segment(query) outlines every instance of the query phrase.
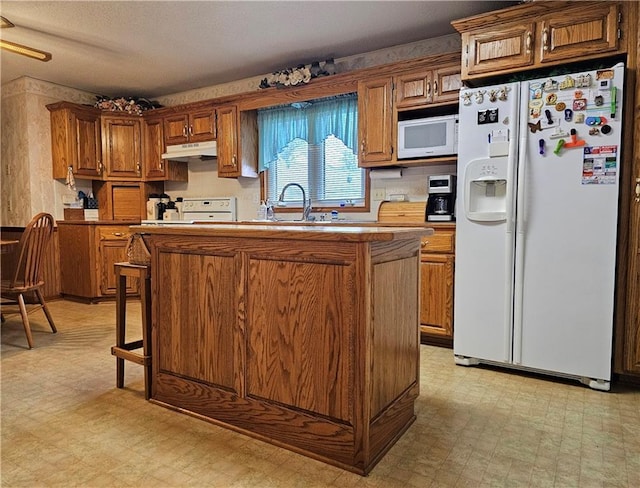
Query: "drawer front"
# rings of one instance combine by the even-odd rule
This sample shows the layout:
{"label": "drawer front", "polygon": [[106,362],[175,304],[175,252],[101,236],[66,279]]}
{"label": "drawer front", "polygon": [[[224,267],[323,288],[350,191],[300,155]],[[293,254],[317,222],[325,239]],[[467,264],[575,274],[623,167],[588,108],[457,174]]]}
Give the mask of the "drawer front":
{"label": "drawer front", "polygon": [[99,236],[99,240],[124,240],[128,239],[131,234],[131,232],[128,226],[110,226],[106,227],[99,227],[98,232]]}
{"label": "drawer front", "polygon": [[453,253],[455,248],[455,232],[453,231],[436,230],[433,235],[422,238],[421,247],[421,252],[434,252]]}

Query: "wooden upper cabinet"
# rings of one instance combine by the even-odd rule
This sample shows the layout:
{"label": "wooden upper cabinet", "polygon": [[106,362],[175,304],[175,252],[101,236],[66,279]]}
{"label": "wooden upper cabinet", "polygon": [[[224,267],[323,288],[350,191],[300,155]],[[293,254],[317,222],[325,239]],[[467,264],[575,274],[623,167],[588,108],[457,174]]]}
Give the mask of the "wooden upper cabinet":
{"label": "wooden upper cabinet", "polygon": [[415,108],[419,106],[449,102],[457,102],[461,85],[460,64],[458,61],[455,65],[429,70],[422,70],[394,77],[396,95],[395,104],[395,109]]}
{"label": "wooden upper cabinet", "polygon": [[359,161],[359,166],[380,166],[391,161],[393,152],[392,141],[393,134],[392,125],[392,76],[358,82],[358,103],[359,137],[360,150]]}
{"label": "wooden upper cabinet", "polygon": [[164,140],[167,145],[182,144],[188,142],[188,114],[174,114],[165,117],[163,122],[164,124]]}
{"label": "wooden upper cabinet", "polygon": [[138,116],[110,115],[102,115],[102,134],[103,156],[107,179],[142,179],[142,118]]}
{"label": "wooden upper cabinet", "polygon": [[217,119],[219,137],[217,143],[218,176],[226,175],[235,176],[238,172],[238,121],[238,111],[235,105],[218,108],[218,121]]}
{"label": "wooden upper cabinet", "polygon": [[445,67],[434,70],[433,75],[433,96],[432,103],[453,102],[457,103],[459,98],[459,92],[462,86],[460,66],[458,62],[455,66]]}
{"label": "wooden upper cabinet", "polygon": [[70,166],[75,177],[89,179],[100,179],[102,171],[101,152],[101,139],[100,110],[67,102],[60,102],[46,106],[50,112],[52,144],[52,178],[66,178]]}
{"label": "wooden upper cabinet", "polygon": [[490,29],[486,31],[465,33],[462,34],[463,51],[463,76],[471,76],[499,71],[506,69],[529,67],[534,64],[533,36],[535,35],[535,22],[525,22],[507,26],[501,29]]}
{"label": "wooden upper cabinet", "polygon": [[164,152],[164,143],[163,120],[161,117],[151,117],[145,119],[143,123],[143,166],[144,174],[143,179],[146,181],[161,181],[165,180],[178,181],[188,181],[188,167],[187,163],[161,159]]}
{"label": "wooden upper cabinet", "polygon": [[209,106],[196,109],[184,109],[186,111],[164,116],[164,140],[166,145],[174,145],[195,142],[211,141],[216,139],[216,112],[213,106]]}
{"label": "wooden upper cabinet", "polygon": [[165,168],[164,161],[161,156],[164,151],[163,118],[145,118],[143,125],[144,130],[143,135],[143,142],[144,180],[165,179]]}
{"label": "wooden upper cabinet", "polygon": [[538,68],[544,66],[584,60],[626,52],[626,42],[622,42],[627,27],[622,11],[625,2],[584,1],[578,2],[559,2],[537,1],[452,22],[453,26],[462,34],[462,80],[470,80],[489,75],[496,75]]}
{"label": "wooden upper cabinet", "polygon": [[420,71],[396,77],[396,108],[410,107],[425,104],[431,102],[433,98],[432,75],[431,71],[420,70]]}
{"label": "wooden upper cabinet", "polygon": [[601,2],[601,4],[584,8],[575,9],[572,14],[551,14],[539,24],[541,28],[539,40],[541,44],[539,50],[540,62],[564,61],[576,58],[584,58],[585,54],[592,55],[617,51],[620,43],[618,28],[619,19],[617,3]]}
{"label": "wooden upper cabinet", "polygon": [[257,177],[257,151],[258,146],[257,111],[240,111],[236,105],[227,105],[217,108],[217,164],[219,177]]}

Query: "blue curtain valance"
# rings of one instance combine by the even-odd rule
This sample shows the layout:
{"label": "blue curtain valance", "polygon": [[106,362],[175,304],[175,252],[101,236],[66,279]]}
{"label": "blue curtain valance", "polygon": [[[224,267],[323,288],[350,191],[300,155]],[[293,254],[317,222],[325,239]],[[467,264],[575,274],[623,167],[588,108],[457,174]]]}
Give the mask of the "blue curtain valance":
{"label": "blue curtain valance", "polygon": [[269,168],[271,162],[276,161],[279,153],[294,139],[299,138],[315,145],[322,143],[329,135],[333,135],[339,139],[356,154],[357,150],[357,94],[351,94],[319,100],[308,103],[302,103],[302,108],[295,108],[290,105],[261,110],[258,113],[259,141],[259,172]]}

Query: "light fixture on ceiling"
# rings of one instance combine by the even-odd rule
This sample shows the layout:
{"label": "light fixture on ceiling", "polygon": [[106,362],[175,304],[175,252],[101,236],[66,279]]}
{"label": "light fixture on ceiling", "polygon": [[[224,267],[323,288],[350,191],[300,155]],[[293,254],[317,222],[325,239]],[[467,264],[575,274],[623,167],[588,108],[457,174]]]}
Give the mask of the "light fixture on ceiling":
{"label": "light fixture on ceiling", "polygon": [[[16,43],[0,39],[0,48],[7,50],[11,52],[33,58],[45,62],[49,61],[53,57],[50,53]],[[15,27],[14,24],[4,17],[0,16],[0,28],[8,28]]]}
{"label": "light fixture on ceiling", "polygon": [[3,16],[0,16],[0,28],[7,28],[14,27],[15,25]]}

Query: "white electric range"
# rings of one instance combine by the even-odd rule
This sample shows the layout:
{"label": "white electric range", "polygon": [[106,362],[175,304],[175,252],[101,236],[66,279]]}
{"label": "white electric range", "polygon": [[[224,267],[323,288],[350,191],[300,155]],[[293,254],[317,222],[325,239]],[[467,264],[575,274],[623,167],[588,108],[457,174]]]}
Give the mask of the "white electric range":
{"label": "white electric range", "polygon": [[224,222],[232,222],[237,221],[237,197],[196,197],[194,198],[184,198],[182,203],[181,214],[181,218],[169,220],[142,220],[140,225],[171,225],[192,224],[199,221]]}

